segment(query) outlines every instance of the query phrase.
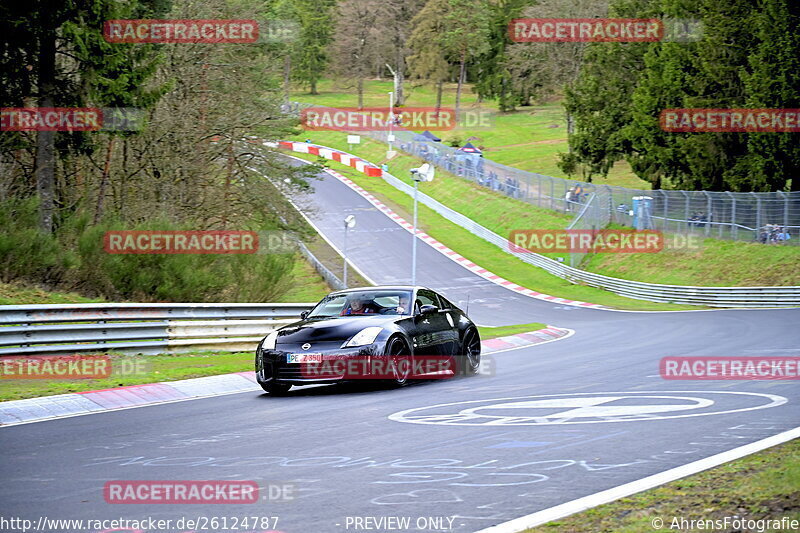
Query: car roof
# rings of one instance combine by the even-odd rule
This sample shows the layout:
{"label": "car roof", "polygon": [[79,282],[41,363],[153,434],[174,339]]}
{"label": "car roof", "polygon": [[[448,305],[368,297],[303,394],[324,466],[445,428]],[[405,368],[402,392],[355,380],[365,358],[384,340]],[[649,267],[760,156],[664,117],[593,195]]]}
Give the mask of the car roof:
{"label": "car roof", "polygon": [[375,286],[351,288],[341,290],[332,292],[331,294],[346,294],[356,292],[371,291],[394,290],[417,290],[421,289],[426,290],[432,290],[424,286],[404,285],[386,285],[384,286]]}

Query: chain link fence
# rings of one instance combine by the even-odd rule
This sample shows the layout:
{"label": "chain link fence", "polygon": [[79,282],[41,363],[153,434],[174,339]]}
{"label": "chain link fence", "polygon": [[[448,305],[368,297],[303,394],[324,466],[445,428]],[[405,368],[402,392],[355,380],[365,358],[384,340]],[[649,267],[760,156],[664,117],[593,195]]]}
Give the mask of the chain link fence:
{"label": "chain link fence", "polygon": [[[569,230],[588,230],[595,231],[600,230],[608,226],[612,218],[612,212],[610,208],[612,199],[605,189],[599,189],[594,192],[590,193],[587,200],[581,204],[573,201],[572,207],[580,209],[567,228]],[[579,267],[588,253],[574,252],[570,254],[570,266],[575,267]]]}
{"label": "chain link fence", "polygon": [[[578,226],[574,229],[588,229],[593,225],[600,229],[611,222],[639,229],[659,230],[668,233],[693,233],[715,238],[768,243],[800,244],[800,192],[740,193],[722,192],[662,190],[639,190],[607,185],[598,185],[523,171],[436,142],[415,140],[416,133],[402,130],[394,133],[396,146],[401,150],[426,160],[440,168],[498,192],[543,208],[580,215],[583,206],[591,198],[595,198],[594,206],[580,217],[591,219],[587,228]],[[376,140],[387,142],[388,132],[372,131],[365,133]]]}

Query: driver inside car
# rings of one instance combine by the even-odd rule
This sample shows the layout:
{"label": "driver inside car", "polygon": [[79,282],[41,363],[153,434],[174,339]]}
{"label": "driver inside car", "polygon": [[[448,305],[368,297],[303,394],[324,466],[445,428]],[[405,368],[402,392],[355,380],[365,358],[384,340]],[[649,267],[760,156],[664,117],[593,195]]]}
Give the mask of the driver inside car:
{"label": "driver inside car", "polygon": [[410,314],[410,296],[407,294],[401,294],[399,297],[398,305],[396,309],[396,313],[401,315]]}
{"label": "driver inside car", "polygon": [[378,312],[377,308],[369,301],[366,300],[362,294],[356,294],[349,297],[348,303],[339,315],[342,316],[374,314]]}

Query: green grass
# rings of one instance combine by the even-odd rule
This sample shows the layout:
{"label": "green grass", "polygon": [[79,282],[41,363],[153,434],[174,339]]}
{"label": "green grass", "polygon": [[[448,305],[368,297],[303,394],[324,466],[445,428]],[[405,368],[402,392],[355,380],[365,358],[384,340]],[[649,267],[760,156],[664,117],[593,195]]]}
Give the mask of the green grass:
{"label": "green grass", "polygon": [[[320,262],[324,264],[331,272],[341,280],[344,280],[344,262],[342,257],[320,236],[316,233],[314,239],[305,243],[308,248]],[[362,287],[371,286],[372,284],[360,275],[352,266],[348,266],[348,287]],[[313,301],[317,301],[322,298],[318,298]]]}
{"label": "green grass", "polygon": [[[358,105],[356,88],[343,82],[331,79],[324,79],[318,83],[318,95],[312,95],[306,91],[298,89],[291,93],[292,99],[317,105],[333,107],[354,107]],[[364,80],[364,107],[389,107],[389,92],[393,90],[393,83],[389,80]],[[435,106],[436,95],[433,86],[411,83],[407,81],[403,88],[406,98],[406,106]],[[456,84],[445,84],[442,105],[449,108],[455,104]],[[477,96],[471,91],[470,86],[466,85],[462,91],[462,106],[476,106],[478,102]]]}
{"label": "green grass", "polygon": [[224,374],[249,370],[253,369],[253,352],[235,353],[198,352],[190,354],[169,354],[149,356],[132,356],[110,353],[112,369],[122,365],[124,361],[143,361],[146,371],[141,373],[112,376],[104,379],[61,380],[19,380],[5,379],[0,382],[0,397],[2,401],[109,388]]}
{"label": "green grass", "polygon": [[[112,369],[123,368],[141,368],[144,372],[133,374],[116,374],[104,379],[54,380],[35,379],[31,380],[0,379],[0,401],[4,401],[86,391],[185,379],[253,370],[253,352],[239,352],[235,353],[200,351],[186,354],[164,354],[148,356],[135,356],[111,353],[107,354],[111,360]],[[518,333],[534,331],[546,327],[541,322],[522,325],[491,328],[493,327],[479,327],[480,337],[484,340]],[[134,367],[137,362],[144,367]]]}
{"label": "green grass", "polygon": [[94,303],[103,302],[106,300],[94,298],[89,298],[76,293],[58,292],[51,292],[43,289],[15,283],[4,283],[0,282],[0,305],[60,304],[65,303]]}
{"label": "green grass", "polygon": [[[565,112],[560,101],[548,102],[500,114],[493,101],[479,102],[470,85],[466,85],[462,92],[462,109],[484,110],[492,113],[491,128],[469,129],[457,128],[451,131],[434,132],[446,142],[455,137],[463,141],[471,137],[476,137],[471,142],[485,150],[487,158],[502,164],[529,171],[560,178],[570,178],[557,167],[558,154],[568,152]],[[292,98],[301,102],[332,107],[356,107],[358,103],[355,88],[332,80],[323,80],[319,86],[320,95],[311,95],[303,91],[294,91]],[[635,176],[628,164],[620,161],[609,173],[608,179],[595,178],[595,183],[622,186],[639,189],[651,189],[651,185]],[[364,107],[389,107],[388,92],[393,90],[391,81],[367,80],[365,84]],[[434,89],[430,86],[406,82],[405,89],[407,107],[435,105],[436,97]],[[453,108],[455,103],[456,84],[445,84],[442,106]],[[323,132],[306,132],[314,138]]]}
{"label": "green grass", "polygon": [[481,339],[484,340],[534,331],[547,327],[547,325],[542,323],[531,323],[527,324],[494,327],[488,326],[479,326],[478,328]]}
{"label": "green grass", "polygon": [[[665,304],[629,299],[597,288],[572,284],[524,262],[462,228],[450,222],[425,206],[419,204],[419,227],[431,236],[475,263],[519,285],[544,293],[565,298],[591,302],[614,307],[637,310],[671,310],[696,309],[696,306]],[[413,209],[413,199],[379,178],[370,178],[352,168],[333,161],[329,161],[329,165],[361,186],[369,191],[402,217],[408,220]],[[313,161],[318,160],[316,156],[294,153],[298,157]],[[495,207],[495,213],[503,213],[503,208]],[[428,192],[426,186],[431,184],[426,183],[421,187],[424,192]]]}
{"label": "green grass", "polygon": [[[800,438],[787,443],[633,496],[622,499],[527,531],[527,533],[570,533],[579,532],[618,533],[652,533],[659,530],[653,527],[653,520],[657,518],[663,521],[663,531],[689,531],[681,528],[670,528],[673,518],[680,517],[690,520],[719,519],[736,516],[749,520],[778,519],[785,516],[791,520],[800,520]],[[796,531],[796,529],[768,529],[767,531]],[[720,528],[706,528],[715,531],[724,531]]]}
{"label": "green grass", "polygon": [[597,254],[584,266],[588,270],[619,278],[666,284],[706,286],[791,286],[800,285],[800,246],[783,246],[720,240],[708,238],[698,240],[699,246],[698,250],[667,250],[653,254]]}
{"label": "green grass", "polygon": [[288,292],[283,295],[278,303],[301,303],[318,302],[332,290],[325,281],[317,272],[312,265],[303,258],[298,258],[293,269],[291,287]]}

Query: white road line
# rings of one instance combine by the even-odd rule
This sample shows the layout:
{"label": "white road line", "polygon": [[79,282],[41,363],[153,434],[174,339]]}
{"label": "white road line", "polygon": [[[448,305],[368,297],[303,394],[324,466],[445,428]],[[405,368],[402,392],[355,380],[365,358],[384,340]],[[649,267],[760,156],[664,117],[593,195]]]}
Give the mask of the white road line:
{"label": "white road line", "polygon": [[638,493],[726,463],[765,449],[787,442],[800,436],[800,426],[770,437],[703,459],[581,498],[480,530],[476,533],[515,533],[566,517],[576,513]]}

